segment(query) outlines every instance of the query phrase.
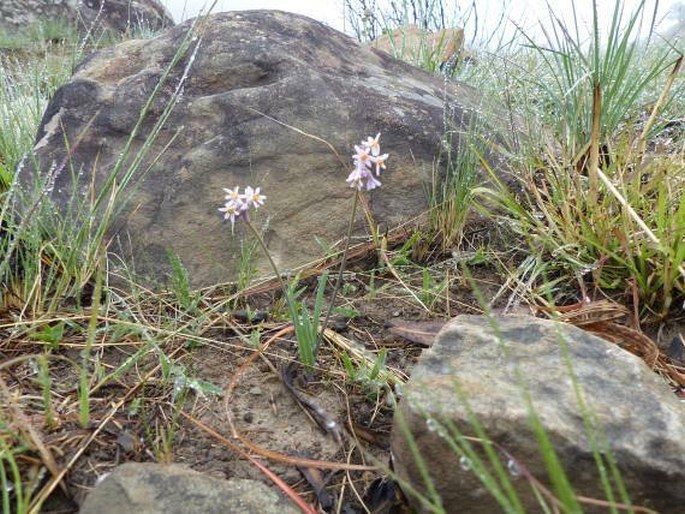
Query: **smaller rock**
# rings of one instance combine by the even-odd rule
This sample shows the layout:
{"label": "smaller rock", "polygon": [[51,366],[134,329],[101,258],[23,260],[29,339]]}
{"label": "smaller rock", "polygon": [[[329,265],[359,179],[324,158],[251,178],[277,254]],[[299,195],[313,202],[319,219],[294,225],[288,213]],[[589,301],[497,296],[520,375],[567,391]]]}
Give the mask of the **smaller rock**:
{"label": "smaller rock", "polygon": [[127,453],[131,453],[135,452],[138,448],[138,442],[136,439],[135,435],[123,429],[117,436],[117,443],[123,452]]}
{"label": "smaller rock", "polygon": [[[473,415],[494,445],[526,512],[543,511],[525,475],[536,477],[547,489],[552,490],[545,463],[530,424],[530,415],[523,393],[524,388],[576,494],[602,500],[606,498],[592,450],[592,443],[585,426],[586,420],[575,390],[576,385],[580,387],[585,408],[590,409],[592,422],[614,459],[633,505],[646,507],[664,513],[682,512],[685,502],[685,409],[663,381],[640,359],[617,346],[571,325],[529,317],[496,317],[496,331],[486,316],[458,316],[439,333],[433,346],[424,352],[404,390],[404,397],[396,412],[391,441],[395,469],[400,478],[426,496],[427,490],[402,423],[409,430],[440,497],[445,512],[467,512],[471,514],[489,514],[503,509],[479,479],[473,462],[453,451],[448,441],[454,441],[455,430],[466,436],[477,436],[471,419]],[[574,380],[569,373],[569,361],[573,367]],[[482,449],[477,443],[471,442],[476,450]]]}
{"label": "smaller rock", "polygon": [[118,467],[96,486],[86,498],[80,510],[80,514],[120,514],[124,513],[149,514],[294,514],[300,511],[262,482],[244,479],[221,480],[209,477],[180,465],[163,465],[152,463],[127,463]]}
{"label": "smaller rock", "polygon": [[680,334],[672,339],[667,352],[668,357],[675,361],[681,362],[685,362],[685,342]]}
{"label": "smaller rock", "polygon": [[423,64],[428,57],[442,65],[455,62],[463,54],[464,32],[462,28],[452,28],[431,32],[422,29],[416,25],[411,24],[388,31],[378,38],[370,42],[370,46],[394,56],[411,64],[419,66]]}

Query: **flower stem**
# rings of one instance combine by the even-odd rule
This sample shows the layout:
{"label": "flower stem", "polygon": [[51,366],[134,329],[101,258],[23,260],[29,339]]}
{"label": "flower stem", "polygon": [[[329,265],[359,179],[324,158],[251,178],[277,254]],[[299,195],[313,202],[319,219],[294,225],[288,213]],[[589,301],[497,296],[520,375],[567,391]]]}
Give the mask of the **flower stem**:
{"label": "flower stem", "polygon": [[314,350],[314,355],[317,355],[318,350],[334,306],[336,297],[341,285],[346,264],[348,252],[352,235],[358,202],[360,193],[359,190],[355,190],[354,200],[353,201],[352,212],[349,223],[346,237],[346,241],[336,282],[323,323],[319,332]]}
{"label": "flower stem", "polygon": [[271,256],[263,239],[248,219],[243,219],[244,223],[250,230],[257,240],[264,254],[268,260],[272,269],[274,272],[279,282],[289,308],[292,308],[290,297],[287,288],[277,267]]}

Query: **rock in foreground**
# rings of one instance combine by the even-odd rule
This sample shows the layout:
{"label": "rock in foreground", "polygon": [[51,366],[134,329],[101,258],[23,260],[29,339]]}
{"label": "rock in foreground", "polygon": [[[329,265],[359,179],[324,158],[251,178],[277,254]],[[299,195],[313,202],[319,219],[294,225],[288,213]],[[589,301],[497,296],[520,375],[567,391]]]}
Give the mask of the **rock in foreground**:
{"label": "rock in foreground", "polygon": [[527,512],[541,511],[522,470],[526,469],[551,489],[542,458],[531,429],[520,380],[524,381],[534,408],[554,447],[576,494],[606,500],[584,425],[583,417],[568,370],[561,340],[565,341],[578,385],[582,387],[583,399],[600,425],[633,503],[665,513],[681,512],[685,501],[685,408],[662,381],[640,359],[616,346],[572,326],[534,318],[498,318],[499,341],[485,316],[460,316],[447,325],[439,334],[434,345],[426,351],[415,368],[396,416],[392,439],[395,468],[400,476],[425,493],[426,489],[401,429],[398,414],[404,417],[430,472],[446,512],[490,513],[503,511],[476,476],[470,461],[462,459],[451,450],[441,435],[446,422],[453,423],[463,435],[475,436],[460,394],[465,398],[490,439],[510,455],[499,452],[503,466],[514,472],[511,478]]}

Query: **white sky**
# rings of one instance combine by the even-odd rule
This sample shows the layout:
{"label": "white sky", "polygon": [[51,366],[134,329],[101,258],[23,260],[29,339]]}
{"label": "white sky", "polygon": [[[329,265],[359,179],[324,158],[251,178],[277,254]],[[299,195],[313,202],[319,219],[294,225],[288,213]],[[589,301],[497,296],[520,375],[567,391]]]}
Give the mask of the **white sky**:
{"label": "white sky", "polygon": [[[350,32],[344,21],[344,0],[218,0],[214,12],[236,10],[261,9],[276,9],[304,14],[321,21],[339,30]],[[537,24],[538,19],[548,20],[547,0],[478,0],[477,5],[480,12],[480,20],[500,20],[503,10],[503,4],[509,4],[508,18],[529,29]],[[592,10],[592,0],[548,0],[557,15],[569,23],[574,3],[579,16],[587,23],[591,22]],[[160,0],[171,12],[177,23],[198,14],[205,4],[211,4],[213,0]],[[610,24],[610,16],[613,11],[615,0],[596,0],[599,18],[606,20],[606,26]],[[659,19],[665,17],[672,6],[680,0],[659,0]],[[638,5],[640,0],[621,0],[627,15]],[[471,4],[471,0],[442,0],[443,4],[448,5],[460,4],[466,7]],[[645,14],[650,14],[657,0],[646,0]],[[377,5],[388,4],[387,0],[375,0]],[[487,22],[479,30],[487,29]],[[467,26],[467,42],[469,37]],[[367,4],[374,4],[373,0]]]}
{"label": "white sky", "polygon": [[[324,22],[342,31],[343,9],[343,0],[218,0],[213,12],[256,9],[270,9],[288,11],[303,14]],[[213,0],[160,0],[170,11],[177,23],[187,18],[196,16],[205,5],[211,5]]]}

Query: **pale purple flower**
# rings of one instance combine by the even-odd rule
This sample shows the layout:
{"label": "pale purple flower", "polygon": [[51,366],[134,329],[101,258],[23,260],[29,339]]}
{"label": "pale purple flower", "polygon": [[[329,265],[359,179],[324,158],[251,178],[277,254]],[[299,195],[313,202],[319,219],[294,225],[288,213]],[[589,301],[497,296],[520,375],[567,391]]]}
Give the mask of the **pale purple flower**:
{"label": "pale purple flower", "polygon": [[380,170],[382,169],[386,169],[386,165],[385,162],[388,158],[390,154],[384,153],[386,154],[371,157],[371,160],[375,165],[376,176],[380,176]]}
{"label": "pale purple flower", "polygon": [[234,202],[238,205],[243,204],[245,199],[245,195],[239,193],[239,188],[237,185],[233,190],[225,188],[222,189],[226,192],[225,200]]}
{"label": "pale purple flower", "polygon": [[225,203],[225,205],[217,210],[222,212],[225,220],[230,220],[231,224],[231,229],[233,233],[234,227],[236,219],[240,218],[244,211],[243,206],[246,204],[238,203],[230,200]]}
{"label": "pale purple flower", "polygon": [[364,185],[363,182],[361,169],[359,167],[355,167],[349,175],[346,181],[351,187],[361,190]]}
{"label": "pale purple flower", "polygon": [[355,149],[356,153],[353,156],[353,161],[358,164],[362,164],[366,166],[370,166],[371,159],[371,155],[369,153],[368,149],[363,146],[355,145]]}
{"label": "pale purple flower", "polygon": [[375,138],[367,137],[367,140],[362,142],[362,145],[374,156],[378,156],[380,153],[380,143],[379,145],[380,131]]}
{"label": "pale purple flower", "polygon": [[376,188],[381,186],[382,185],[380,181],[375,178],[371,172],[367,170],[366,183],[366,190],[369,191]]}
{"label": "pale purple flower", "polygon": [[223,218],[230,221],[232,233],[234,232],[235,221],[241,218],[249,222],[249,208],[254,207],[255,209],[264,204],[265,196],[260,194],[260,188],[253,188],[249,186],[245,188],[245,191],[242,195],[238,186],[233,189],[223,189],[226,194],[225,198],[226,202],[223,207],[217,209],[223,213]]}
{"label": "pale purple flower", "polygon": [[385,162],[388,158],[389,154],[380,154],[380,145],[379,143],[380,133],[378,133],[375,138],[369,137],[359,145],[354,146],[356,152],[353,156],[353,160],[355,166],[346,179],[347,183],[352,187],[361,190],[364,188],[368,191],[381,186],[381,182],[376,179],[371,171],[374,165],[377,177],[380,175],[380,170],[386,168]]}
{"label": "pale purple flower", "polygon": [[360,190],[364,187],[368,191],[381,186],[381,182],[375,179],[372,173],[365,165],[357,164],[351,172],[346,180],[350,186]]}
{"label": "pale purple flower", "polygon": [[255,189],[247,185],[244,196],[246,203],[248,206],[252,205],[256,209],[264,203],[266,196],[260,194],[260,186]]}

